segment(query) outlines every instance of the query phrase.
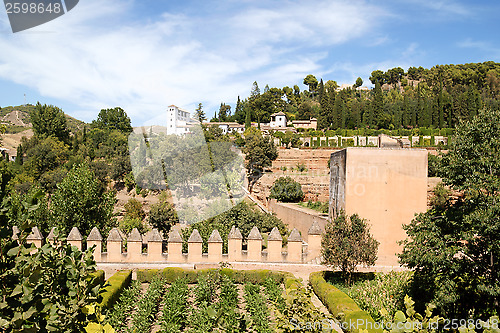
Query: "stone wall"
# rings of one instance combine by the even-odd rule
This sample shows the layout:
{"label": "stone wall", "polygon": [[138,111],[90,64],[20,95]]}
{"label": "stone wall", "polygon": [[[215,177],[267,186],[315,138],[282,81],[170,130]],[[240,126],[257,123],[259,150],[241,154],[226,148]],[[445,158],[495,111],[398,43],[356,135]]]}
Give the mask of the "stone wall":
{"label": "stone wall", "polygon": [[[263,203],[266,203],[270,193],[270,190],[275,180],[283,176],[289,176],[302,185],[302,189],[305,194],[305,200],[328,202],[329,174],[328,163],[331,153],[339,149],[278,149],[278,158],[273,163],[271,169],[272,173],[264,173],[258,181],[253,187],[252,194]],[[306,170],[301,172],[296,169],[299,164],[305,166]],[[286,166],[286,171],[281,169]]]}
{"label": "stone wall", "polygon": [[[183,239],[177,230],[171,230],[166,243],[156,228],[143,237],[135,227],[129,235],[124,235],[117,228],[113,228],[104,240],[97,228],[92,229],[85,242],[77,228],[73,228],[67,238],[68,242],[80,249],[95,246],[94,257],[96,263],[147,263],[190,264],[230,262],[279,263],[306,263],[317,257],[320,252],[321,240],[321,226],[316,222],[310,225],[307,233],[300,234],[297,229],[293,229],[287,237],[287,244],[284,248],[281,236],[276,227],[267,236],[267,248],[263,250],[263,238],[257,227],[252,228],[251,232],[244,238],[237,227],[233,227],[228,237],[228,253],[222,253],[223,241],[218,231],[214,229],[208,241],[208,253],[202,253],[203,239],[195,228],[188,241],[188,252],[182,252]],[[37,248],[41,247],[44,241],[55,243],[55,238],[52,230],[45,240],[36,226],[26,240],[30,243],[34,243]],[[18,231],[15,227],[13,233],[13,238],[16,239]],[[106,245],[107,252],[102,251],[104,241]],[[165,242],[167,246],[167,252],[163,251]],[[124,241],[126,241],[126,251],[124,251]]]}
{"label": "stone wall", "polygon": [[367,220],[371,227],[371,234],[380,242],[377,265],[398,265],[396,254],[401,251],[401,246],[397,242],[406,238],[406,234],[401,225],[407,224],[413,219],[415,214],[426,211],[427,205],[427,151],[423,149],[393,149],[371,148],[348,148],[331,155],[331,183],[330,216],[335,217],[342,208],[349,215],[356,214]]}
{"label": "stone wall", "polygon": [[[318,212],[315,212],[305,208],[300,207],[295,204],[283,203],[278,202],[274,199],[271,199],[268,204],[269,210],[273,213],[286,224],[287,224],[290,229],[296,229],[303,235],[308,235],[311,231],[310,229],[313,224],[319,227],[320,233],[324,232],[326,225],[328,221],[328,217]],[[319,251],[314,253],[311,253],[310,258],[314,258],[320,255]],[[312,248],[318,249],[318,245],[312,244]],[[308,237],[308,242],[312,241]]]}

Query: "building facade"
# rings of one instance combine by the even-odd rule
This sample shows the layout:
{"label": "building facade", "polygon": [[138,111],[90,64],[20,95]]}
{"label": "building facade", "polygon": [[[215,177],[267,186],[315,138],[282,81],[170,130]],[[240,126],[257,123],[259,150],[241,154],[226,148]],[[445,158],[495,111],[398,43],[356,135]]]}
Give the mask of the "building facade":
{"label": "building facade", "polygon": [[197,121],[191,118],[191,113],[174,105],[170,105],[167,110],[167,135],[182,135],[186,134],[190,132],[191,127],[197,123]]}
{"label": "building facade", "polygon": [[407,238],[402,226],[410,223],[416,213],[426,212],[427,206],[427,151],[423,149],[358,148],[353,147],[340,150],[331,154],[330,167],[330,185],[329,216],[333,219],[343,210],[348,217],[356,213],[362,218],[366,219],[371,227],[371,234],[379,243],[377,266],[398,266],[397,255],[402,249],[398,242]]}

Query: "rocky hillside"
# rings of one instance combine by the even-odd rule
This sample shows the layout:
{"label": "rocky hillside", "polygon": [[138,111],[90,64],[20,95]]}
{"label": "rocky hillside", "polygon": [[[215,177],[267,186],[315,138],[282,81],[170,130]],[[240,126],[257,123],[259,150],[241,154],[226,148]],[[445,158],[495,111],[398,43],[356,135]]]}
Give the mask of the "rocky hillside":
{"label": "rocky hillside", "polygon": [[[36,107],[30,104],[19,106],[9,106],[0,108],[0,123],[6,125],[6,133],[14,134],[25,131],[32,126],[30,121],[29,112]],[[85,123],[68,115],[66,115],[68,126],[71,132],[75,132],[79,129],[83,128]]]}

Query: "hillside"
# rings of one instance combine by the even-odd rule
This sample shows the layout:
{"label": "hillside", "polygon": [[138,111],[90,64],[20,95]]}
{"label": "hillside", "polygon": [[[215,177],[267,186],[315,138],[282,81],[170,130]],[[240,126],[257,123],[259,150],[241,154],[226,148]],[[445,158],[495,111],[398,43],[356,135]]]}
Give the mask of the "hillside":
{"label": "hillside", "polygon": [[[35,106],[30,104],[19,106],[9,106],[0,108],[0,123],[5,124],[6,126],[6,133],[14,134],[22,132],[26,130],[31,127],[29,112],[35,108]],[[69,130],[73,133],[82,128],[86,123],[70,116],[66,114],[66,117]]]}

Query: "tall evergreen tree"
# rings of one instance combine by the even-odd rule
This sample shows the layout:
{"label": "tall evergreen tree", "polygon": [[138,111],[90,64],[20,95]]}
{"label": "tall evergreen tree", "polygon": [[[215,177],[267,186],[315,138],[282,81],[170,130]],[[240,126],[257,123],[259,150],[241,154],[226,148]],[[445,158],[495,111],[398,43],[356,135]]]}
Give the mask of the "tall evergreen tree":
{"label": "tall evergreen tree", "polygon": [[202,103],[199,103],[197,108],[195,111],[195,119],[202,123],[207,120],[207,118],[204,111],[203,112],[203,107]]}
{"label": "tall evergreen tree", "polygon": [[247,104],[245,107],[246,112],[245,115],[245,129],[247,129],[251,127],[251,109]]}
{"label": "tall evergreen tree", "polygon": [[322,78],[319,85],[320,107],[320,113],[318,119],[318,129],[328,129],[330,125],[331,121],[331,115],[332,111],[330,107],[329,95],[325,90],[325,89]]}
{"label": "tall evergreen tree", "polygon": [[383,94],[381,87],[380,80],[377,80],[375,83],[374,93],[373,98],[372,105],[373,119],[372,120],[377,127],[382,123],[384,111],[384,107]]}

